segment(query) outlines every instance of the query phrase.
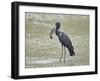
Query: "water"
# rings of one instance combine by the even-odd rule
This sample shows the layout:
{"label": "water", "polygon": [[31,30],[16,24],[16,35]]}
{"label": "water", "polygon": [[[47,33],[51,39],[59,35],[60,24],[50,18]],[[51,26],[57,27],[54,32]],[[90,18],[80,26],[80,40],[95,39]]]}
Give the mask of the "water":
{"label": "water", "polygon": [[[51,67],[71,66],[89,65],[89,16],[87,15],[74,15],[52,14],[34,13],[27,13],[29,12],[25,13],[25,32],[26,30],[25,37],[25,61],[25,67],[28,68]],[[70,57],[69,54],[67,47],[66,50],[66,62],[64,63],[62,58],[62,62],[59,61],[61,54],[61,45],[59,41],[57,36],[54,34],[52,39],[49,38],[49,34],[51,30],[51,29],[55,27],[55,23],[59,20],[61,22],[61,26],[60,30],[66,32],[66,33],[69,37],[71,40],[74,47],[75,52],[76,56],[74,57]]]}

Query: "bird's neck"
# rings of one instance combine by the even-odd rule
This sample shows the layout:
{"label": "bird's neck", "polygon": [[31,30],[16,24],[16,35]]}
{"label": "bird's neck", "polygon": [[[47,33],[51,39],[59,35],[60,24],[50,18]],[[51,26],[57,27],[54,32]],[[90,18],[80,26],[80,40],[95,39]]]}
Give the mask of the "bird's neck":
{"label": "bird's neck", "polygon": [[58,37],[59,34],[59,29],[56,29],[55,32]]}

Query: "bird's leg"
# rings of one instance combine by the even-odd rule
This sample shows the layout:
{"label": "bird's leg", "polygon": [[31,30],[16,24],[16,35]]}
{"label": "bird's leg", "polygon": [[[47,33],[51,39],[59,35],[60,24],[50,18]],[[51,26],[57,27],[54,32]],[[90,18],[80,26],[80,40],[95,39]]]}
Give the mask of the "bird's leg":
{"label": "bird's leg", "polygon": [[62,46],[62,51],[60,59],[60,63],[63,55],[63,44]]}
{"label": "bird's leg", "polygon": [[64,46],[64,63],[66,60],[65,61],[66,58],[66,48]]}

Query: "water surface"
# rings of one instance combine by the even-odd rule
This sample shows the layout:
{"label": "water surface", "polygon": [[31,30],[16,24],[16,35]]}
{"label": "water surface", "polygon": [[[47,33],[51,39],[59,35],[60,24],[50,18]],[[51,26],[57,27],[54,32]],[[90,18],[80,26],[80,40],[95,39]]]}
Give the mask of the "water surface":
{"label": "water surface", "polygon": [[[81,15],[61,14],[50,14],[38,13],[26,12],[25,15],[25,61],[25,67],[28,68],[51,67],[72,66],[76,66],[89,65],[89,17],[88,15],[84,15],[80,14]],[[62,58],[62,62],[59,62],[59,59],[61,55],[61,45],[59,41],[57,36],[54,34],[52,39],[49,38],[49,33],[51,30],[51,29],[55,27],[55,23],[60,20],[61,26],[60,30],[66,32],[66,33],[69,37],[71,40],[74,47],[75,52],[76,56],[74,57],[70,57],[69,54],[67,47],[66,50],[66,62],[64,63]]]}

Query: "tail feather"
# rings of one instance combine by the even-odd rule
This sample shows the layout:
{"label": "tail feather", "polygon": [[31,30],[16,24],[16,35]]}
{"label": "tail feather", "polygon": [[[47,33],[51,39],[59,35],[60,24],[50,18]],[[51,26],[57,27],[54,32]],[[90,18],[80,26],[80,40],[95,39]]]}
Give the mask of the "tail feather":
{"label": "tail feather", "polygon": [[75,56],[75,53],[73,49],[69,49],[70,56]]}

